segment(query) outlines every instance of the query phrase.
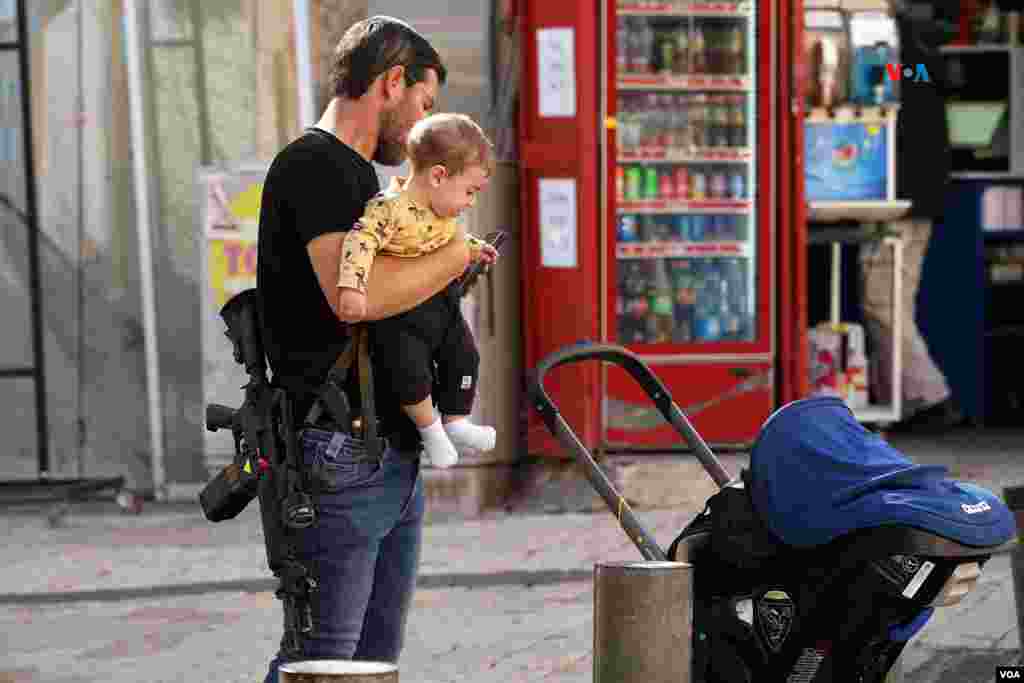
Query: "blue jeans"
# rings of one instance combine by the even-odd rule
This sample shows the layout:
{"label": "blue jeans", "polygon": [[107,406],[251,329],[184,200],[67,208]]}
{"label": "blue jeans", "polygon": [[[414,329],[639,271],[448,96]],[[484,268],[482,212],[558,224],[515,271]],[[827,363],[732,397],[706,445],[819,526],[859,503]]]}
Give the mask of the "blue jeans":
{"label": "blue jeans", "polygon": [[[303,660],[334,659],[396,662],[402,647],[407,616],[415,586],[420,556],[424,510],[424,497],[418,455],[387,449],[380,463],[355,461],[353,453],[362,453],[361,441],[319,429],[306,429],[302,438],[303,457],[308,466],[318,461],[324,466],[330,490],[322,491],[317,498],[318,516],[315,526],[298,533],[297,552],[320,584],[312,605],[313,633],[302,639]],[[278,666],[286,661],[280,652],[272,659],[265,683],[278,683]]]}

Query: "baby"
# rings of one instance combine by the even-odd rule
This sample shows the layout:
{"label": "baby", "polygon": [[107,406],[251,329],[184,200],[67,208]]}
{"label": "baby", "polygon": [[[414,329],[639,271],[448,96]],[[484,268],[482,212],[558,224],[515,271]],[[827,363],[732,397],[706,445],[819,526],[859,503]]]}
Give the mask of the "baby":
{"label": "baby", "polygon": [[[404,257],[416,257],[440,248],[460,233],[456,220],[486,186],[494,163],[492,145],[480,127],[469,117],[457,114],[435,114],[420,121],[409,133],[408,148],[412,173],[402,186],[394,187],[369,201],[363,215],[344,239],[339,279],[341,312],[350,320],[362,319],[366,309],[366,287],[373,260],[378,252]],[[374,366],[374,372],[392,387],[404,411],[418,427],[426,454],[435,467],[450,467],[459,459],[456,446],[486,451],[494,448],[496,437],[495,429],[468,421],[475,396],[480,357],[474,339],[461,312],[458,282],[409,312],[373,323],[373,356],[387,360]],[[496,249],[475,237],[466,234],[472,258],[492,265],[497,257]],[[434,409],[435,363],[436,370],[438,418]]]}

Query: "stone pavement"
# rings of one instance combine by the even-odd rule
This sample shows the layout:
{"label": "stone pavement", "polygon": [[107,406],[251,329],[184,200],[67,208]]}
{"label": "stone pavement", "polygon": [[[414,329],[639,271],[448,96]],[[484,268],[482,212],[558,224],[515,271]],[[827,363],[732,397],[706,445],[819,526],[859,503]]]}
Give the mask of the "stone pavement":
{"label": "stone pavement", "polygon": [[[7,509],[0,518],[0,647],[7,654],[0,668],[0,681],[74,683],[90,681],[258,681],[280,634],[279,608],[271,593],[255,504],[234,521],[209,525],[194,505],[151,505],[139,516],[120,514],[112,503],[79,504],[54,528],[41,508]],[[609,512],[582,514],[529,514],[529,504],[520,501],[509,511],[494,512],[478,519],[447,520],[427,526],[421,580],[401,666],[404,683],[543,681],[582,683],[591,679],[592,585],[590,578],[595,562],[640,558]],[[940,611],[909,646],[903,664],[906,683],[992,681],[995,665],[1018,662],[1020,641],[1008,555],[989,562],[979,585],[961,605]],[[896,441],[915,461],[948,464],[955,476],[994,489],[1024,483],[1024,462],[1019,463],[1021,436],[969,432],[939,442]],[[636,511],[657,540],[666,546],[699,509],[697,502],[666,509]]]}

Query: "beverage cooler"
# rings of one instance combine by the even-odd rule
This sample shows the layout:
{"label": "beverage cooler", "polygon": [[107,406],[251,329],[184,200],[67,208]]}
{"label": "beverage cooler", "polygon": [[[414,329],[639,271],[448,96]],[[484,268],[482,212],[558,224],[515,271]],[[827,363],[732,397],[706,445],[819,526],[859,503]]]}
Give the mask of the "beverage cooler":
{"label": "beverage cooler", "polygon": [[[779,11],[767,2],[698,2],[687,0],[607,0],[601,3],[527,3],[521,117],[525,230],[523,243],[525,346],[528,365],[566,344],[589,339],[624,345],[651,366],[706,440],[717,446],[749,444],[776,405],[776,328],[778,308],[792,303],[778,296],[775,225],[781,200],[775,172],[775,128],[779,122],[778,48],[772,45]],[[579,365],[556,369],[548,383],[566,417],[590,448],[663,451],[684,445],[632,378],[619,368]],[[533,454],[557,451],[532,413],[527,446]]]}

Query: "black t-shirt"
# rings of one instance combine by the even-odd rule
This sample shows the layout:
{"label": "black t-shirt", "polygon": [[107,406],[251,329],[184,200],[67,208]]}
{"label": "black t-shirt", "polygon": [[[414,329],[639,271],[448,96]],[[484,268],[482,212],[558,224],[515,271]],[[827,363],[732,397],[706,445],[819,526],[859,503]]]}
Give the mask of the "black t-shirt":
{"label": "black t-shirt", "polygon": [[[319,235],[349,230],[362,214],[367,201],[381,190],[373,165],[329,132],[313,128],[285,147],[272,162],[263,187],[259,225],[257,283],[261,298],[264,343],[273,377],[295,400],[295,420],[304,420],[327,373],[349,340],[349,328],[337,319],[320,287],[306,247]],[[402,447],[411,447],[420,440],[414,424],[405,416],[387,388],[376,382],[375,397],[383,434],[392,434]]]}

